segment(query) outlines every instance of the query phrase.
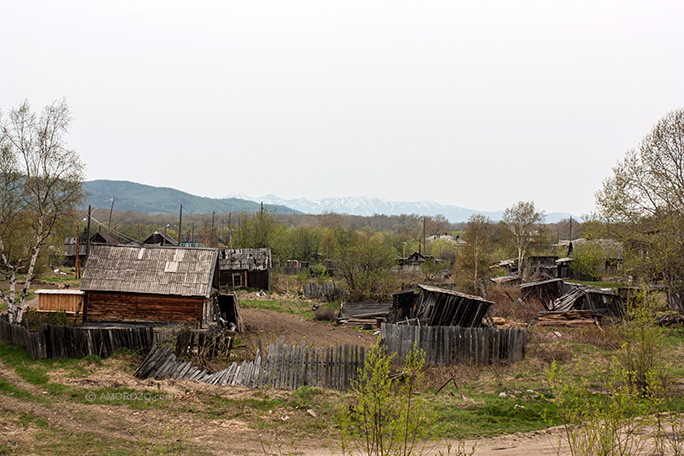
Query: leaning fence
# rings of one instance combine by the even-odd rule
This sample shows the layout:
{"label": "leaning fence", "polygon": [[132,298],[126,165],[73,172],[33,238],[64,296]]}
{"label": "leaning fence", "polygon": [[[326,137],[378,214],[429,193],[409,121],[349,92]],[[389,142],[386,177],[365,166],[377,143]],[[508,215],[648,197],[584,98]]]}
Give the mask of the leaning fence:
{"label": "leaning fence", "polygon": [[472,328],[453,326],[412,326],[383,323],[381,327],[381,343],[386,346],[390,354],[395,353],[395,361],[402,361],[414,346],[425,351],[426,365],[448,365],[462,363],[483,365],[501,362],[513,362],[523,359],[525,355],[526,333],[523,329],[511,328],[507,329],[485,328]]}
{"label": "leaning fence", "polygon": [[171,345],[160,344],[151,351],[134,374],[140,378],[151,377],[157,379],[193,380],[221,386],[230,385],[239,385],[251,387],[268,387],[278,389],[294,390],[302,386],[322,387],[340,390],[347,390],[352,386],[365,362],[366,347],[348,344],[327,348],[307,347],[304,343],[297,345],[285,344],[282,338],[280,342],[269,346],[265,352],[259,351],[254,360],[234,362],[226,369],[212,373],[177,358]]}

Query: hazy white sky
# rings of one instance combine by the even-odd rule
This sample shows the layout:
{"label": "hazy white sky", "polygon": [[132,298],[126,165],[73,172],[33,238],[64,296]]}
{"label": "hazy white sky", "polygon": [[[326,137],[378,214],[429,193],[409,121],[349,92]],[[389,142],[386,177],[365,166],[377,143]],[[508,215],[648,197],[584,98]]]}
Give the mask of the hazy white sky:
{"label": "hazy white sky", "polygon": [[664,113],[684,107],[684,1],[604,1],[428,1],[321,0],[301,1],[16,1],[0,0],[0,107],[4,112],[27,98],[36,111],[55,99],[66,97],[74,116],[69,142],[87,165],[87,178],[125,180],[176,188],[201,196],[222,197],[237,192],[256,196],[272,193],[282,197],[370,196],[394,200],[428,200],[482,210],[499,210],[521,200],[534,200],[540,209],[581,214],[593,209],[595,192],[628,148],[635,147]]}

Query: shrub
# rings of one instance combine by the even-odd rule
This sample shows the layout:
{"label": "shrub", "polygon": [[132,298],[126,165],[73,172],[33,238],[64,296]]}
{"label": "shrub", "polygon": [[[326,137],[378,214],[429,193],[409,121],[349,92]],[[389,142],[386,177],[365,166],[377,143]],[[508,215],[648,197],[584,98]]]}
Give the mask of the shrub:
{"label": "shrub", "polygon": [[314,311],[313,320],[316,321],[336,321],[337,317],[337,313],[332,309],[328,307],[319,307]]}
{"label": "shrub", "polygon": [[336,419],[341,431],[341,443],[343,454],[352,454],[356,451],[370,456],[407,455],[413,454],[420,439],[424,438],[434,415],[427,402],[423,397],[415,394],[418,387],[424,383],[424,351],[415,349],[407,355],[401,376],[390,376],[393,355],[388,355],[385,347],[376,346],[368,352],[364,367],[359,373],[359,377],[349,403],[343,405],[338,411]]}

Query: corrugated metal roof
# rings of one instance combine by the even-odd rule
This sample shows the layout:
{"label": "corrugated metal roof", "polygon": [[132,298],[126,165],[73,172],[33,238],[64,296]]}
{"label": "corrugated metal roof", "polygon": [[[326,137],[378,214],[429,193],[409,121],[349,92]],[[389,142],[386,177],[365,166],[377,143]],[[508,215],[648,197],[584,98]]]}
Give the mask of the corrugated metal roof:
{"label": "corrugated metal roof", "polygon": [[100,291],[209,297],[211,293],[218,256],[218,249],[171,247],[154,247],[91,245],[88,261],[81,282],[81,291]]}

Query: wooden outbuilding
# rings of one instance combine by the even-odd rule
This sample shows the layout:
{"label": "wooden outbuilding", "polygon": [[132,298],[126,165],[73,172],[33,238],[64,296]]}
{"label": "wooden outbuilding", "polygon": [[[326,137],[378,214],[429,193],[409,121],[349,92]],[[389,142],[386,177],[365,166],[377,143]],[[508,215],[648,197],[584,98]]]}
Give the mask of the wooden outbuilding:
{"label": "wooden outbuilding", "polygon": [[418,309],[416,317],[421,326],[445,326],[478,327],[484,326],[484,319],[489,309],[493,303],[477,296],[427,285],[419,285],[419,290],[418,300],[416,305]]}
{"label": "wooden outbuilding", "polygon": [[116,321],[121,322],[175,322],[198,324],[205,328],[218,317],[218,249],[173,247],[92,245],[80,287],[84,292],[84,322]]}
{"label": "wooden outbuilding", "polygon": [[220,286],[229,289],[239,288],[243,287],[270,291],[271,287],[270,271],[272,267],[272,261],[271,250],[268,248],[252,248],[248,249],[227,249],[221,250],[219,261],[220,279]]}
{"label": "wooden outbuilding", "polygon": [[69,313],[74,313],[82,311],[82,303],[84,294],[82,290],[70,289],[41,289],[34,292],[38,297],[38,311],[53,312],[59,312],[63,311]]}

